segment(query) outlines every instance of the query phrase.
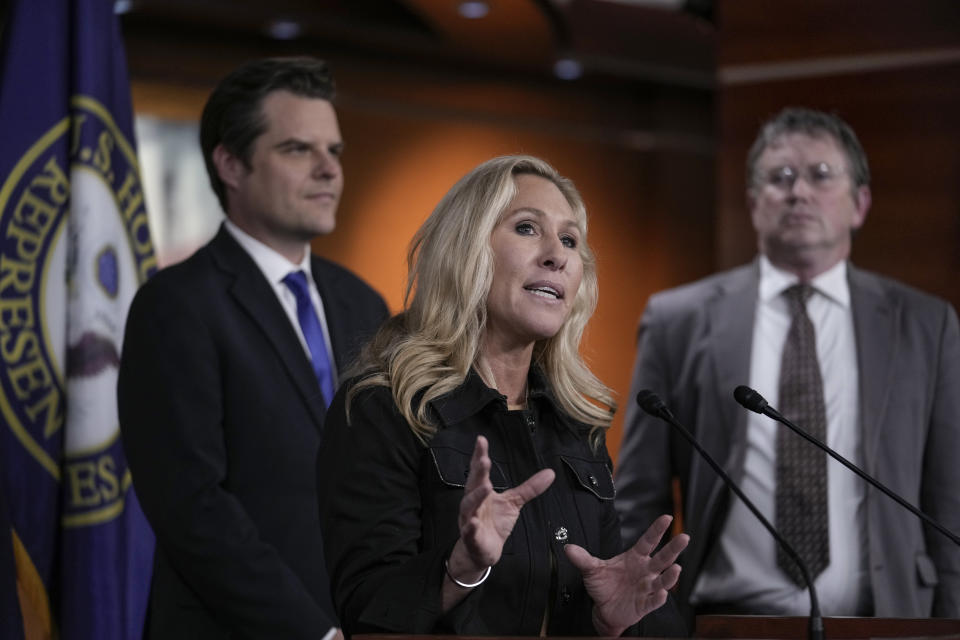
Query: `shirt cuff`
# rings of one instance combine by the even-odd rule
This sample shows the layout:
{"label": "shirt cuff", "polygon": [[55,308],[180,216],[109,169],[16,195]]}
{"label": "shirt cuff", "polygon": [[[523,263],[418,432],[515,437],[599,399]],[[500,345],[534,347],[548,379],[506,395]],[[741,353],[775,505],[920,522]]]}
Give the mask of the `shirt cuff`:
{"label": "shirt cuff", "polygon": [[331,627],[322,638],[321,640],[331,640],[336,634],[338,630],[339,629],[335,627]]}

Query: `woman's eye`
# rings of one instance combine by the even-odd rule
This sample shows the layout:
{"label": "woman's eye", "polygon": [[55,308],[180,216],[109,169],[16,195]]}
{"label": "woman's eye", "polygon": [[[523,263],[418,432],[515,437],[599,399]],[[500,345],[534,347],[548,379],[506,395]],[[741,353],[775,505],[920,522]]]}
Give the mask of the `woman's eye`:
{"label": "woman's eye", "polygon": [[535,232],[535,228],[531,223],[527,222],[521,222],[516,225],[516,230],[519,234],[526,235],[533,235]]}
{"label": "woman's eye", "polygon": [[572,249],[577,247],[577,239],[572,236],[562,236],[561,241],[564,246]]}

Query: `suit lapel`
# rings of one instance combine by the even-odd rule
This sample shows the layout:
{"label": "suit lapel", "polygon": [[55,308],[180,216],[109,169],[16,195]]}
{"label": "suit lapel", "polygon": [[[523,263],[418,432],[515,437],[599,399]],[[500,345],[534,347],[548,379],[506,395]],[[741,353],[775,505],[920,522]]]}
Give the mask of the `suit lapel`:
{"label": "suit lapel", "polygon": [[351,307],[349,297],[340,294],[341,289],[336,271],[328,268],[321,260],[314,258],[311,265],[312,273],[321,298],[323,302],[324,313],[338,375],[340,383],[346,367],[351,363],[345,361],[348,348],[346,337],[349,333],[349,315],[348,311]]}
{"label": "suit lapel", "polygon": [[724,461],[728,470],[742,469],[747,415],[733,399],[733,390],[738,385],[749,383],[749,377],[753,330],[759,277],[757,263],[734,272],[721,284],[719,294],[709,303],[711,307],[707,316],[715,322],[709,339],[711,356],[715,374],[714,392],[715,396],[717,424],[733,425],[732,437],[718,433],[720,440],[729,442],[729,448],[725,453]]}
{"label": "suit lapel", "polygon": [[313,370],[293,327],[278,300],[271,286],[254,262],[222,226],[211,245],[214,258],[219,267],[233,278],[228,290],[254,324],[258,326],[279,357],[287,370],[294,385],[308,409],[318,429],[322,429],[325,412],[325,405]]}
{"label": "suit lapel", "polygon": [[[758,265],[754,263],[728,273],[717,281],[715,292],[704,301],[704,316],[710,324],[704,336],[707,366],[712,377],[704,388],[700,414],[711,418],[696,417],[698,436],[702,444],[736,482],[742,473],[742,461],[745,453],[746,411],[739,408],[732,396],[733,387],[748,382],[758,281]],[[728,490],[718,475],[697,455],[692,465],[690,496],[686,509],[691,528],[704,533],[688,550],[686,562],[692,570],[683,573],[693,579],[718,538],[728,503]],[[683,588],[689,592],[694,584],[685,581]]]}
{"label": "suit lapel", "polygon": [[893,379],[894,367],[900,345],[897,339],[901,314],[898,304],[887,297],[880,283],[868,274],[848,265],[848,271],[857,355],[860,402],[859,406],[861,430],[863,438],[866,469],[869,473],[874,473],[873,464],[875,460]]}

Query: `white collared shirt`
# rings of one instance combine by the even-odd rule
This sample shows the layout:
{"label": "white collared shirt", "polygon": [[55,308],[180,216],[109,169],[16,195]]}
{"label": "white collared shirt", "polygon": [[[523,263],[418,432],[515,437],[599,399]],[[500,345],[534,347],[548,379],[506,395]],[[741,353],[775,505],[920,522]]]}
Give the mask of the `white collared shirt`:
{"label": "white collared shirt", "polygon": [[[695,604],[736,603],[738,607],[759,614],[782,615],[808,615],[810,598],[805,588],[799,589],[776,565],[776,542],[736,496],[731,496],[730,509],[714,553],[708,558],[690,600]],[[857,357],[846,262],[842,262],[812,280],[814,291],[806,306],[816,333],[816,348],[823,381],[827,422],[826,443],[847,459],[862,467],[862,439],[858,408],[859,397]],[[830,565],[814,580],[823,615],[856,615],[868,612],[870,603],[865,527],[865,482],[832,458],[827,458]],[[779,381],[782,353],[791,319],[784,291],[799,281],[795,275],[775,268],[765,256],[759,256],[760,278],[753,337],[749,383],[775,407],[779,405]],[[746,448],[740,487],[774,525],[777,429],[788,429],[765,416],[750,412],[747,423]]]}
{"label": "white collared shirt", "polygon": [[327,352],[330,356],[331,372],[335,389],[337,385],[337,372],[322,300],[317,289],[311,270],[311,255],[309,243],[305,245],[304,255],[299,265],[295,265],[283,256],[262,242],[251,236],[226,218],[224,226],[231,235],[251,257],[271,285],[273,290],[292,325],[308,359],[312,359],[307,343],[298,319],[296,298],[291,290],[283,283],[283,279],[291,272],[301,270],[305,272],[311,299],[321,325]]}

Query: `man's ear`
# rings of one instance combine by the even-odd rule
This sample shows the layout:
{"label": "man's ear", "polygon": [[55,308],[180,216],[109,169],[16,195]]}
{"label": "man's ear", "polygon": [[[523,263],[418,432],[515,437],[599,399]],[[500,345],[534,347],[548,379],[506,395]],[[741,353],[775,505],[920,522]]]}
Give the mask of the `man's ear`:
{"label": "man's ear", "polygon": [[854,200],[856,211],[852,226],[853,229],[859,229],[865,221],[872,202],[872,194],[869,185],[860,185],[854,193]]}
{"label": "man's ear", "polygon": [[242,160],[233,155],[221,144],[216,146],[213,151],[212,158],[218,174],[222,182],[228,187],[237,188],[242,175],[247,173],[247,169]]}

